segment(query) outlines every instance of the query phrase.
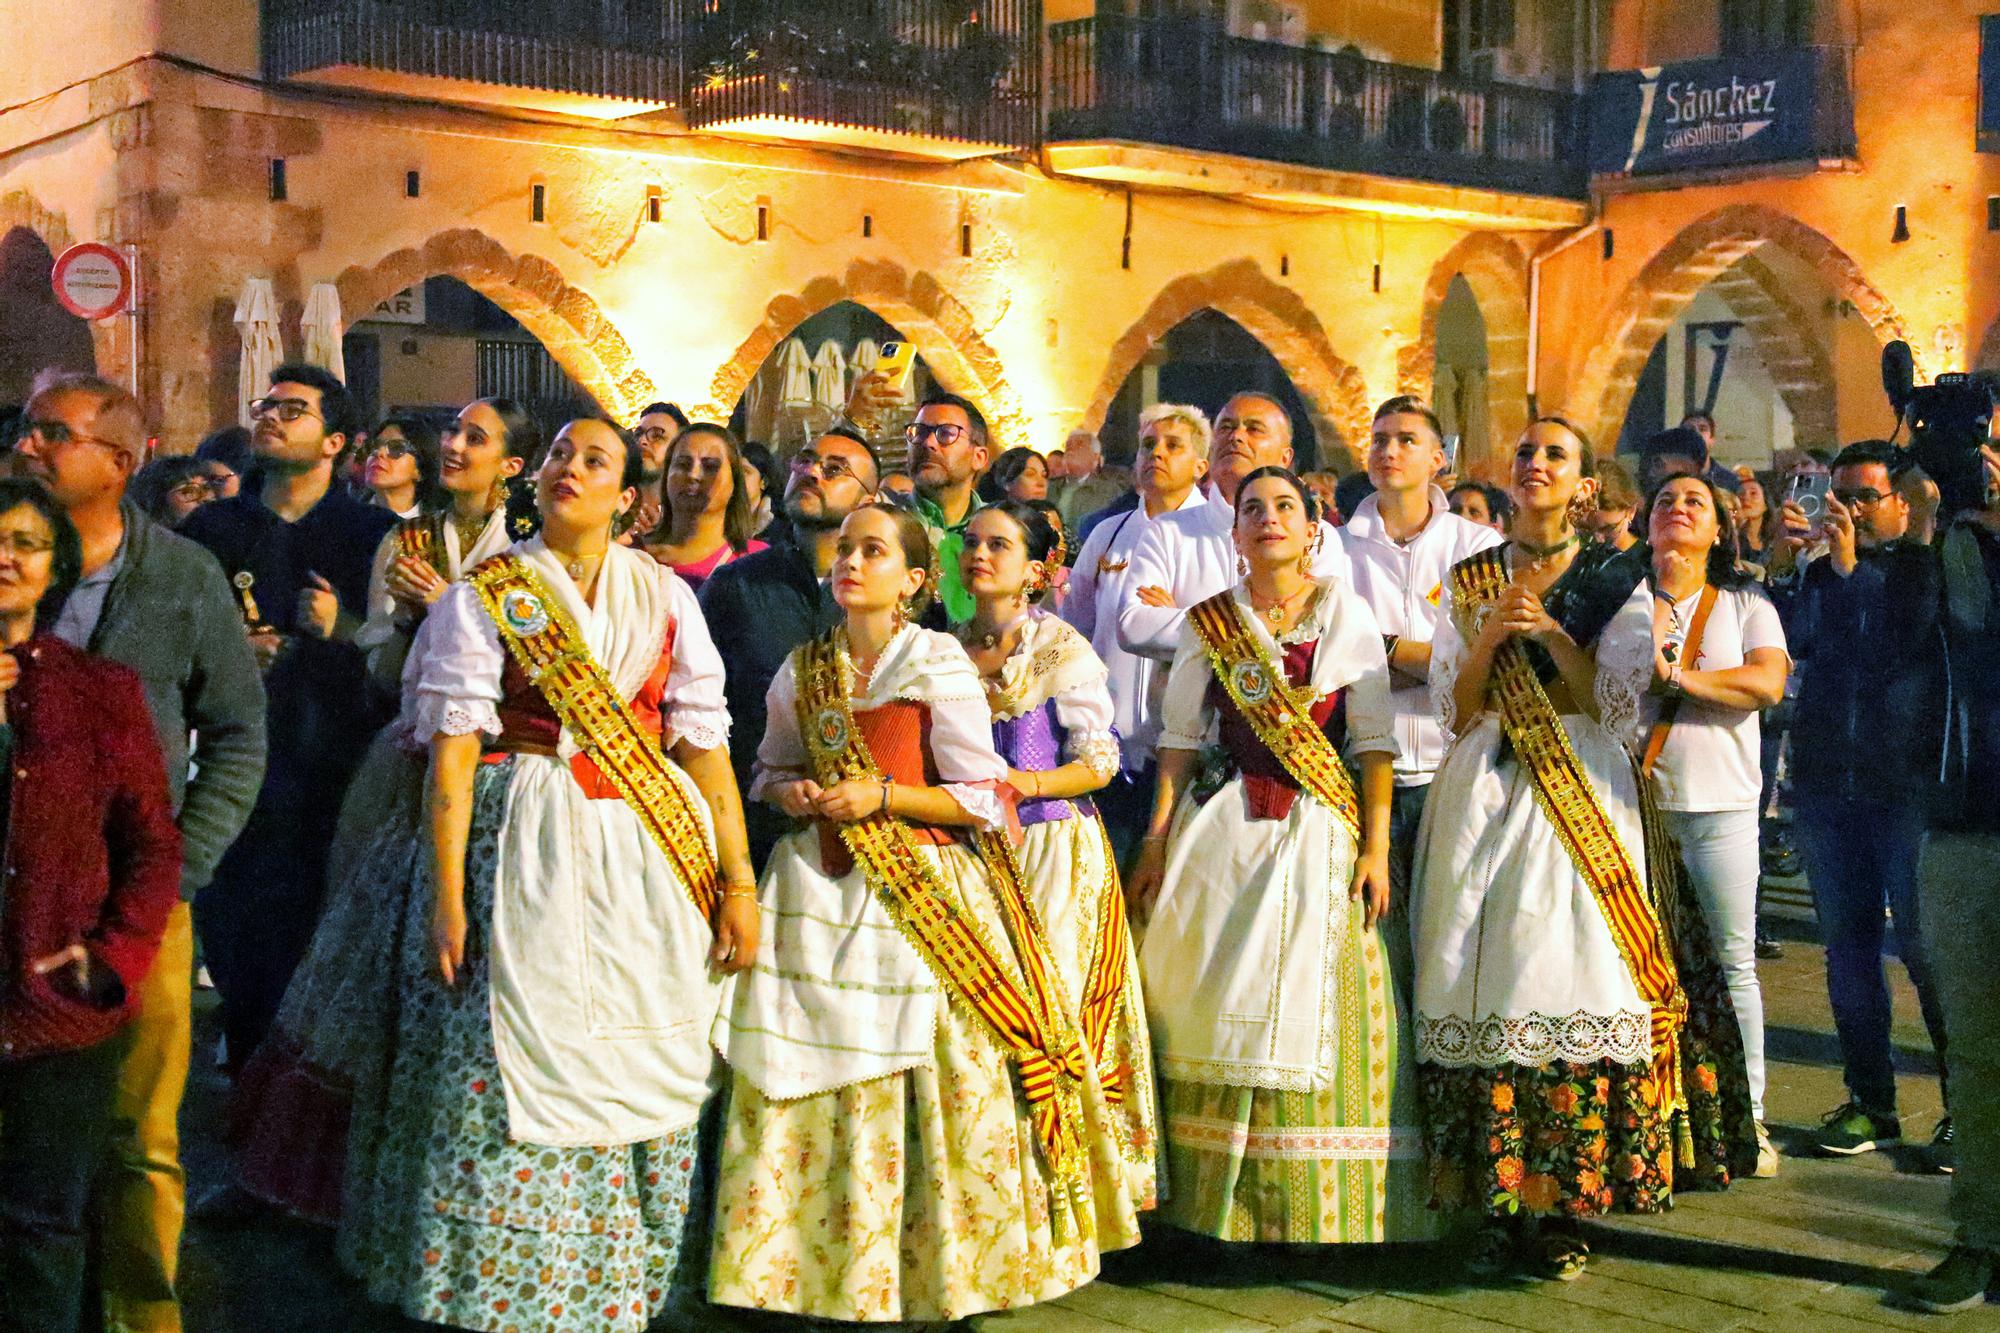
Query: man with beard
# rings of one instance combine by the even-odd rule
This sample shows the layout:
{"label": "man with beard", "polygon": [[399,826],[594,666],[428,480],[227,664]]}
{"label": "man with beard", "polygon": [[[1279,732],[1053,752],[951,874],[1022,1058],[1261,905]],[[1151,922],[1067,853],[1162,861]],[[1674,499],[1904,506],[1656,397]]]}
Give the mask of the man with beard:
{"label": "man with beard", "polygon": [[397,518],[389,511],[353,498],[335,484],[335,466],[359,422],[356,406],[342,382],[318,366],[286,365],[274,371],[267,395],[252,406],[259,487],[201,507],[180,531],[215,555],[255,618],[250,639],[264,673],[268,747],[266,775],[248,824],[195,901],[195,925],[222,1002],[228,1064],[239,1068],[267,1033],[290,979],[310,944],[324,896],[326,862],[345,788],[382,718],[369,705],[363,653],[351,642],[364,617],[373,554]]}
{"label": "man with beard", "polygon": [[[634,429],[634,437],[640,449],[642,461],[639,499],[633,509],[630,530],[644,537],[657,527],[665,511],[664,478],[668,455],[674,443],[690,421],[675,404],[656,401],[643,410]],[[539,464],[536,460],[529,460],[529,471]]]}
{"label": "man with beard", "polygon": [[[699,600],[726,672],[725,693],[737,740],[730,748],[739,784],[747,793],[766,720],[766,692],[792,650],[841,622],[842,614],[827,585],[841,524],[855,508],[876,497],[879,473],[875,454],[860,434],[847,426],[835,426],[793,456],[782,504],[783,518],[766,530],[772,545],[719,567],[704,584]],[[760,868],[790,821],[764,802],[744,802],[753,862]]]}
{"label": "man with beard", "polygon": [[[1292,422],[1282,405],[1261,393],[1243,392],[1227,400],[1215,422],[1208,475],[1211,492],[1208,503],[1163,514],[1141,540],[1132,557],[1125,585],[1131,590],[1118,611],[1118,640],[1127,651],[1169,663],[1179,644],[1181,624],[1188,609],[1239,581],[1233,536],[1236,491],[1242,480],[1261,466],[1292,466]],[[1347,563],[1337,532],[1322,519],[1311,567],[1315,577],[1343,574]]]}
{"label": "man with beard", "polygon": [[964,589],[958,563],[966,524],[982,505],[975,489],[989,462],[989,434],[985,418],[971,402],[956,395],[936,393],[924,403],[904,434],[909,448],[908,469],[916,487],[915,509],[931,529],[940,572],[939,605],[953,624],[970,618],[974,608],[972,595]]}

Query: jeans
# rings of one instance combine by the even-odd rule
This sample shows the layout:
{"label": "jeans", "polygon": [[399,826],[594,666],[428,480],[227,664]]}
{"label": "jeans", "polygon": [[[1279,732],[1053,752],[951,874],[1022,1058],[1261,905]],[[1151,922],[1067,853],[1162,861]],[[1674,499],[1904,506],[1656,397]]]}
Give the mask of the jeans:
{"label": "jeans", "polygon": [[1398,786],[1393,789],[1390,824],[1391,879],[1393,888],[1390,910],[1378,925],[1378,932],[1401,1013],[1414,1014],[1414,953],[1410,901],[1414,890],[1413,862],[1420,834],[1429,783],[1411,786]]}
{"label": "jeans", "polygon": [[1703,812],[1663,811],[1675,838],[1724,974],[1743,1042],[1754,1115],[1763,1121],[1766,1080],[1763,1006],[1755,958],[1756,902],[1760,873],[1758,811],[1751,810]]}
{"label": "jeans", "polygon": [[1891,1050],[1891,1005],[1882,956],[1885,941],[1884,906],[1893,919],[1898,950],[1919,997],[1921,1012],[1943,1072],[1946,1052],[1945,1028],[1922,931],[1917,886],[1919,860],[1925,841],[1925,816],[1917,808],[1801,793],[1796,803],[1801,847],[1826,950],[1829,998],[1842,1050],[1847,1088],[1864,1110],[1880,1114],[1895,1113],[1896,1095]]}
{"label": "jeans", "polygon": [[178,1333],[182,1326],[175,1288],[185,1209],[185,1176],[180,1163],[178,1117],[190,1069],[194,938],[189,906],[184,902],[173,909],[155,961],[140,989],[141,1012],[129,1029],[131,1035],[111,1113],[108,1149],[99,1183],[98,1212],[99,1276],[108,1322],[132,1333]]}
{"label": "jeans", "polygon": [[1994,941],[2000,938],[2000,834],[1940,834],[1925,851],[1921,892],[1933,967],[1951,1041],[1947,1067],[1955,1093],[1953,1113],[1957,1167],[1951,1186],[1951,1209],[1963,1244],[2000,1252],[2000,987],[1991,956]]}
{"label": "jeans", "polygon": [[1122,870],[1129,870],[1151,819],[1157,787],[1157,765],[1149,762],[1143,769],[1136,771],[1123,770],[1104,788],[1095,795],[1096,804],[1111,841],[1117,863]]}
{"label": "jeans", "polygon": [[91,1183],[102,1153],[111,1105],[128,1039],[124,1034],[81,1050],[0,1063],[0,1333],[66,1333],[79,1328],[85,1301],[87,1247],[85,1221]]}

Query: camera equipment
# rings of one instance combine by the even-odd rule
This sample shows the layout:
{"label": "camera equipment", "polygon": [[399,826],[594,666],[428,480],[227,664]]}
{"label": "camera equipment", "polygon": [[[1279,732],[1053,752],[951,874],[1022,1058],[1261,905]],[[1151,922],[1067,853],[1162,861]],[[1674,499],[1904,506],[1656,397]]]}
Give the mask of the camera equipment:
{"label": "camera equipment", "polygon": [[1901,422],[1910,428],[1909,450],[1917,462],[1938,485],[1945,514],[1983,507],[1985,500],[1985,474],[1980,455],[1994,410],[1994,396],[1987,382],[1961,372],[1940,374],[1932,385],[1915,386],[1913,359],[1907,342],[1892,341],[1881,355],[1884,389]]}

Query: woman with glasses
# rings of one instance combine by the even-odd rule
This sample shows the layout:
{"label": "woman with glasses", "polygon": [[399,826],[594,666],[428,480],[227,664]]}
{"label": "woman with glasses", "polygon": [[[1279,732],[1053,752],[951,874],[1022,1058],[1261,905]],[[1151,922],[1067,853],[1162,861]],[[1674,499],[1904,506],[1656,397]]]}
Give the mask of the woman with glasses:
{"label": "woman with glasses", "polygon": [[396,415],[382,421],[361,447],[361,481],[376,503],[405,519],[417,517],[436,497],[440,466],[437,434],[427,422],[413,415]]}
{"label": "woman with glasses", "polygon": [[668,452],[664,484],[665,515],[659,527],[644,537],[649,552],[697,589],[716,568],[745,554],[766,549],[768,544],[753,538],[750,493],[740,447],[733,434],[723,426],[697,421],[678,434]]}
{"label": "woman with glasses", "polygon": [[[0,878],[6,909],[0,920],[0,1279],[0,1329],[67,1330],[82,1327],[88,1289],[86,1204],[104,1156],[138,996],[179,896],[181,850],[162,756],[138,677],[125,667],[77,650],[47,630],[47,623],[81,574],[80,537],[65,512],[36,481],[0,480]],[[103,1326],[101,1307],[87,1326]]]}
{"label": "woman with glasses", "polygon": [[178,528],[198,507],[222,496],[225,479],[210,475],[216,466],[188,455],[157,458],[143,467],[134,476],[128,490],[129,498],[147,515],[168,528]]}
{"label": "woman with glasses", "polygon": [[[329,868],[329,896],[306,958],[290,981],[272,1031],[239,1075],[231,1113],[239,1183],[248,1195],[293,1216],[330,1225],[339,1221],[350,1124],[356,1099],[377,1099],[393,1052],[392,966],[411,897],[421,891],[422,862],[417,850],[422,770],[407,717],[380,732],[347,791]],[[461,576],[539,529],[530,491],[513,481],[542,447],[541,428],[522,404],[494,397],[470,404],[460,412],[441,442],[441,503],[397,525],[379,547],[370,584],[369,618],[357,637],[377,687],[398,694],[406,659],[431,609]],[[212,1216],[229,1206],[220,1200],[207,1210]]]}

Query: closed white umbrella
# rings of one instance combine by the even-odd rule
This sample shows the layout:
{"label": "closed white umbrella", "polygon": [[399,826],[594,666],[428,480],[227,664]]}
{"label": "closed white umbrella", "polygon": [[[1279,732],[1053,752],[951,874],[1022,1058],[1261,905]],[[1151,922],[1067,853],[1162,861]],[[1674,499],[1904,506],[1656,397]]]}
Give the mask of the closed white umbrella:
{"label": "closed white umbrella", "polygon": [[339,294],[333,283],[321,282],[313,287],[300,318],[304,360],[327,370],[344,383],[346,378],[343,348],[344,328]]}
{"label": "closed white umbrella", "polygon": [[241,339],[239,362],[239,420],[246,428],[254,424],[249,404],[264,396],[268,388],[270,376],[284,359],[275,294],[268,278],[250,278],[245,281],[233,318]]}
{"label": "closed white umbrella", "polygon": [[812,377],[815,401],[821,406],[837,414],[845,409],[848,395],[846,358],[843,348],[833,340],[829,339],[822,343],[812,362]]}
{"label": "closed white umbrella", "polygon": [[802,342],[795,338],[786,340],[777,351],[781,376],[779,402],[781,408],[809,408],[814,400],[812,366],[811,359]]}
{"label": "closed white umbrella", "polygon": [[875,369],[879,361],[880,351],[878,343],[870,338],[863,338],[857,343],[853,353],[847,358],[852,381],[857,382]]}

